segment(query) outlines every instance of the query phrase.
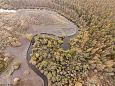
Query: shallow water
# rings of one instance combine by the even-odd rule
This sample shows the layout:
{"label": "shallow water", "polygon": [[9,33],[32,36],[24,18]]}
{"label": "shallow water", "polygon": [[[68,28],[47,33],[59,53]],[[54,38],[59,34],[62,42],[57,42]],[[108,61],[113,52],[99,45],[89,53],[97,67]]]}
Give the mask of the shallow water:
{"label": "shallow water", "polygon": [[[34,73],[38,70],[36,69],[35,71],[34,67],[35,68],[34,66],[31,70],[31,66],[28,66],[27,62],[28,64],[28,62],[26,58],[27,56],[27,51],[29,47],[30,43],[31,42],[26,39],[22,37],[20,37],[20,38],[22,45],[19,47],[13,47],[7,48],[6,52],[9,52],[16,57],[14,58],[17,59],[21,62],[21,68],[17,71],[10,77],[8,78],[12,80],[14,79],[12,78],[18,77],[22,78],[21,79],[24,83],[29,82],[28,86],[43,86],[43,80],[40,78],[41,77],[36,74],[38,73]],[[68,22],[67,24],[63,25],[29,25],[29,27],[27,31],[27,33],[29,33],[33,35],[33,36],[37,34],[44,33],[53,34],[57,36],[62,36],[62,35],[66,36],[64,40],[64,42],[62,46],[65,50],[69,49],[69,47],[68,43],[70,38],[76,34],[78,34],[78,28],[71,22],[67,20]],[[30,72],[29,76],[24,76],[24,72],[25,70],[29,70],[31,73]]]}

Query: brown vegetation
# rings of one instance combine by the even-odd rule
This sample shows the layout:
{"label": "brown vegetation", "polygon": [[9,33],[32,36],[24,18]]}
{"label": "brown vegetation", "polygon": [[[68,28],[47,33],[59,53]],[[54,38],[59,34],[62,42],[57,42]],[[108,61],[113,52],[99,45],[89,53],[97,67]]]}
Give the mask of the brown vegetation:
{"label": "brown vegetation", "polygon": [[38,0],[36,2],[29,0],[10,0],[12,1],[6,0],[1,0],[0,3],[0,7],[3,8],[7,8],[11,9],[12,8],[16,9],[23,8],[36,8],[43,7],[50,8],[58,12],[62,15],[63,15],[67,18],[72,21],[79,27],[81,31],[79,35],[76,37],[72,39],[70,43],[72,48],[75,48],[76,52],[84,59],[88,61],[87,62],[86,64],[90,66],[89,70],[88,71],[88,75],[85,77],[77,77],[77,80],[82,83],[83,83],[84,86],[90,86],[94,85],[105,86],[114,86],[115,72],[115,15],[115,0],[48,0],[45,4],[44,0],[43,1],[40,5],[40,2],[38,5]]}

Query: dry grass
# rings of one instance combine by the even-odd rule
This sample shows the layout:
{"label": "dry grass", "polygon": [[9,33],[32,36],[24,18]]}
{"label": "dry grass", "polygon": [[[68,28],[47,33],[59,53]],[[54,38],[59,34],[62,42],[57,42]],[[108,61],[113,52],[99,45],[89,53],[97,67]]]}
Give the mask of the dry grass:
{"label": "dry grass", "polygon": [[20,46],[21,45],[18,39],[21,34],[19,34],[23,32],[24,34],[24,30],[27,28],[27,24],[23,24],[23,23],[20,19],[19,17],[18,19],[18,15],[17,17],[15,13],[9,13],[11,14],[7,13],[1,13],[0,16],[0,42],[1,40],[0,45],[0,50],[4,50],[6,47],[11,46]]}
{"label": "dry grass", "polygon": [[[77,80],[83,83],[87,86],[93,85],[95,84],[101,86],[113,86],[115,85],[114,82],[115,76],[114,78],[115,67],[114,69],[115,63],[115,23],[115,1],[113,0],[79,0],[66,0],[65,2],[61,3],[61,1],[54,0],[54,2],[58,4],[62,8],[60,8],[63,12],[59,11],[65,16],[71,20],[78,25],[81,30],[80,34],[76,37],[71,40],[71,46],[77,50],[77,53],[80,53],[82,57],[82,55],[88,56],[86,60],[89,61],[85,64],[90,65],[89,72],[87,73],[89,73],[86,77],[82,76],[84,77],[79,77],[84,79],[80,80]],[[108,61],[109,63],[109,68],[108,65]],[[102,77],[103,77],[103,79],[99,78]],[[95,77],[95,78],[93,77],[94,75]],[[95,75],[94,73],[95,71]],[[72,2],[73,1],[75,2]],[[83,80],[85,81],[82,81]],[[94,81],[95,80],[97,81]],[[91,83],[92,82],[94,83]]]}
{"label": "dry grass", "polygon": [[[40,6],[44,7],[48,7],[57,11],[62,15],[63,15],[76,24],[81,30],[80,35],[79,35],[71,40],[71,46],[75,47],[79,53],[84,54],[88,54],[91,56],[87,59],[90,59],[91,67],[93,63],[97,67],[90,69],[89,74],[88,76],[83,78],[84,79],[78,78],[78,81],[83,83],[86,86],[91,86],[95,84],[101,86],[115,86],[114,82],[115,78],[115,36],[115,0],[48,0],[48,2],[44,2],[37,4],[39,0],[35,2],[32,1],[34,0],[22,0],[24,1],[18,0],[8,2],[8,0],[1,0],[0,5],[0,7],[7,8],[15,8],[13,9],[20,8],[37,8]],[[94,59],[98,59],[96,64],[91,62],[97,61]],[[20,5],[17,5],[17,1],[18,3]],[[24,3],[27,2],[29,3]],[[92,77],[95,76],[97,77]]]}

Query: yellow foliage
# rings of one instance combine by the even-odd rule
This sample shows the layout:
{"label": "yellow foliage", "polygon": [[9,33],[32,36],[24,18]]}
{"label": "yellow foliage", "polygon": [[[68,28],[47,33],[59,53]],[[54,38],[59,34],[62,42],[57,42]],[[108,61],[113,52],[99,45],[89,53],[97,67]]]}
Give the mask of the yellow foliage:
{"label": "yellow foliage", "polygon": [[26,34],[26,38],[30,41],[31,41],[33,36],[31,35],[33,34]]}

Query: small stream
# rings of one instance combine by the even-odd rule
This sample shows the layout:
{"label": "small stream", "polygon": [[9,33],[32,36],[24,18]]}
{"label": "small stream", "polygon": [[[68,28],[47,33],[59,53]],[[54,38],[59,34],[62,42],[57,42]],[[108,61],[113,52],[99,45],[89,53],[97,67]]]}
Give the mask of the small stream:
{"label": "small stream", "polygon": [[[25,69],[29,69],[28,66],[36,73],[35,75],[32,71],[32,74],[30,74],[31,79],[35,79],[34,80],[33,82],[36,84],[36,83],[40,83],[43,81],[37,82],[36,75],[37,74],[38,81],[40,80],[39,77],[40,76],[43,80],[44,81],[44,86],[48,86],[48,82],[47,77],[40,72],[35,66],[29,63],[30,59],[31,59],[30,54],[31,52],[32,54],[31,48],[32,50],[32,41],[31,43],[23,38],[23,37],[20,38],[22,45],[21,47],[9,48],[6,50],[8,51],[16,57],[22,62],[22,67],[24,67],[19,70],[17,71],[19,72],[15,73],[13,77],[17,76],[21,76],[19,77],[23,76],[22,72],[23,73]],[[68,23],[67,25],[41,25],[43,26],[37,25],[30,25],[27,31],[27,33],[29,33],[33,35],[34,37],[34,35],[43,33],[52,34],[56,36],[62,36],[62,34],[65,34],[64,42],[61,46],[64,50],[68,50],[70,47],[69,42],[70,38],[74,37],[74,36],[78,35],[79,29],[76,25],[68,20],[67,19]],[[14,10],[6,10],[0,9],[0,12],[12,13],[16,13],[18,11]],[[37,85],[32,85],[32,86],[36,86]],[[43,86],[43,85],[39,85],[39,86]],[[28,86],[30,86],[29,84]],[[52,13],[53,15],[53,12]],[[55,16],[55,13],[54,14]]]}

